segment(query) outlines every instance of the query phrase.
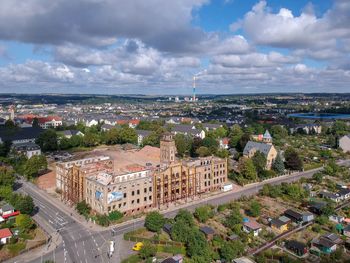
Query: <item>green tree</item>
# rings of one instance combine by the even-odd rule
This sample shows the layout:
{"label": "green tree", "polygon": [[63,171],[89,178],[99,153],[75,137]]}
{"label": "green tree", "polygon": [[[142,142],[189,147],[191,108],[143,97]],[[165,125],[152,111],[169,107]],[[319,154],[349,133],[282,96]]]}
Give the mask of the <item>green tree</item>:
{"label": "green tree", "polygon": [[211,137],[205,137],[202,142],[203,146],[207,147],[209,149],[212,154],[216,152],[218,149],[219,144],[217,140],[215,138]]}
{"label": "green tree", "polygon": [[65,150],[71,148],[71,146],[70,139],[69,139],[65,137],[64,137],[60,139],[59,142],[59,149],[61,150]]}
{"label": "green tree", "polygon": [[94,133],[88,132],[88,134],[87,132],[83,138],[83,145],[87,147],[92,147],[98,145],[99,141],[99,139],[98,135]]}
{"label": "green tree", "polygon": [[8,140],[6,140],[2,143],[0,143],[0,157],[7,157],[11,149],[12,142]]}
{"label": "green tree", "polygon": [[240,208],[234,208],[229,215],[230,216],[227,216],[224,222],[225,226],[231,229],[232,230],[237,230],[236,226],[238,226],[240,228],[243,221],[243,217],[240,212],[239,209]]}
{"label": "green tree", "polygon": [[238,166],[239,168],[240,173],[242,176],[244,178],[250,181],[253,181],[257,179],[257,173],[254,164],[252,160],[244,157],[240,158]]}
{"label": "green tree", "polygon": [[56,131],[51,129],[49,129],[40,134],[36,141],[36,143],[40,146],[43,151],[56,151],[58,148],[58,141]]}
{"label": "green tree", "polygon": [[110,129],[110,130],[106,132],[105,137],[105,143],[108,145],[113,145],[118,143],[119,141],[120,133],[119,135],[119,130],[117,128],[114,128]]}
{"label": "green tree", "polygon": [[156,246],[153,245],[149,242],[145,242],[143,246],[142,247],[139,252],[139,256],[143,259],[147,259],[156,255],[157,250]]}
{"label": "green tree", "polygon": [[236,124],[232,126],[231,131],[229,136],[230,138],[230,142],[229,142],[231,147],[236,148],[238,144],[238,143],[243,135],[244,134],[242,129],[241,128],[238,124]]}
{"label": "green tree", "polygon": [[191,227],[195,226],[194,225],[194,219],[192,214],[188,210],[180,209],[176,216],[175,215],[175,220],[176,222],[180,221],[185,224]]}
{"label": "green tree", "polygon": [[248,133],[244,133],[241,137],[238,143],[236,148],[238,152],[243,152],[244,149],[247,143],[250,139],[250,134]]}
{"label": "green tree", "polygon": [[9,200],[11,198],[13,190],[11,186],[0,185],[0,200]]}
{"label": "green tree", "polygon": [[165,220],[163,215],[156,211],[154,211],[147,214],[145,220],[145,227],[150,231],[155,232],[159,232],[162,228],[164,226]]}
{"label": "green tree", "polygon": [[214,216],[214,212],[212,207],[208,205],[204,205],[206,206],[197,207],[195,210],[194,215],[197,220],[202,223],[205,223],[206,221]]}
{"label": "green tree", "polygon": [[285,160],[286,168],[293,170],[297,170],[299,171],[303,169],[303,162],[299,155],[292,147],[288,147],[286,151],[285,152]]}
{"label": "green tree", "polygon": [[107,215],[103,214],[104,215],[98,215],[96,216],[96,220],[97,224],[105,227],[109,226],[109,219]]}
{"label": "green tree", "polygon": [[277,156],[273,162],[272,165],[272,169],[279,175],[280,175],[284,174],[285,170],[285,168],[284,163],[280,154],[277,154]]}
{"label": "green tree", "polygon": [[109,222],[110,221],[116,221],[122,218],[123,217],[123,213],[122,213],[119,211],[116,210],[111,212],[108,215]]}
{"label": "green tree", "polygon": [[17,216],[16,217],[16,225],[20,230],[22,232],[26,232],[31,229],[34,225],[34,223],[30,216],[25,214],[21,214]]}
{"label": "green tree", "polygon": [[196,154],[201,157],[211,156],[209,155],[211,155],[211,151],[209,150],[210,149],[204,146],[202,146],[200,147],[196,150]]}
{"label": "green tree", "polygon": [[83,143],[83,137],[78,135],[73,135],[69,140],[71,147],[78,147],[82,145]]}
{"label": "green tree", "polygon": [[85,215],[85,216],[89,214],[91,210],[91,207],[84,201],[82,201],[76,204],[76,209],[79,214],[84,215]]}
{"label": "green tree", "polygon": [[254,200],[250,202],[249,212],[252,217],[256,217],[260,216],[261,210],[261,206],[259,202],[255,200]]}
{"label": "green tree", "polygon": [[278,141],[285,138],[288,136],[288,132],[283,126],[279,125],[273,125],[271,128],[271,134],[275,141],[276,140]]}
{"label": "green tree", "polygon": [[8,121],[7,119],[4,125],[7,129],[12,129],[16,128],[16,126],[14,122],[10,119]]}
{"label": "green tree", "polygon": [[26,161],[24,168],[24,174],[28,177],[38,176],[39,172],[47,169],[47,165],[48,165],[46,158],[44,155],[35,155]]}
{"label": "green tree", "polygon": [[188,238],[188,234],[192,231],[192,227],[188,226],[190,225],[185,224],[181,221],[176,221],[172,226],[170,235],[172,240],[179,242],[187,242]]}
{"label": "green tree", "polygon": [[257,151],[251,159],[254,165],[256,171],[258,175],[261,175],[264,170],[265,170],[267,161],[266,157],[262,152],[258,151]]}
{"label": "green tree", "polygon": [[12,188],[13,188],[15,181],[15,177],[14,172],[13,170],[6,167],[0,167],[0,186],[8,186]]}
{"label": "green tree", "polygon": [[324,176],[322,172],[318,172],[314,174],[313,173],[312,179],[319,184],[322,183],[323,179]]}
{"label": "green tree", "polygon": [[228,158],[230,154],[231,153],[227,150],[225,149],[221,149],[217,151],[215,155],[221,158]]}
{"label": "green tree", "polygon": [[122,127],[119,132],[119,141],[117,141],[121,144],[128,143],[136,144],[137,142],[137,135],[136,131],[132,128],[128,127]]}
{"label": "green tree", "polygon": [[188,257],[199,256],[203,256],[207,258],[208,259],[210,259],[210,249],[207,241],[205,238],[204,234],[198,231],[200,230],[196,229],[193,229],[192,231],[188,233],[188,239],[186,243],[187,251],[186,249]]}
{"label": "green tree", "polygon": [[191,136],[186,136],[182,134],[176,134],[175,137],[174,137],[177,150],[177,154],[181,157],[182,157],[186,154],[189,154],[192,147],[193,140]]}
{"label": "green tree", "polygon": [[226,260],[226,262],[230,262],[234,259],[241,255],[244,251],[244,244],[239,241],[232,241],[234,242],[228,241],[228,242],[226,241],[220,249],[220,254],[222,258]]}
{"label": "green tree", "polygon": [[39,128],[40,127],[39,122],[37,117],[35,117],[34,119],[33,117],[32,126],[32,127]]}
{"label": "green tree", "polygon": [[34,204],[32,197],[28,195],[24,195],[13,193],[9,200],[9,201],[14,207],[17,210],[21,212],[21,214],[27,214],[29,215],[33,213],[35,205]]}

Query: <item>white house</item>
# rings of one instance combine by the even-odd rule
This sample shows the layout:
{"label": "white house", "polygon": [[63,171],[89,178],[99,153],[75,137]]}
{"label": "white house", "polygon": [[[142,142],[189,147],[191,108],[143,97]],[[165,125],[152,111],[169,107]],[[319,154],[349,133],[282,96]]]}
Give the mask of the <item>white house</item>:
{"label": "white house", "polygon": [[0,209],[0,212],[2,216],[4,216],[14,213],[14,209],[11,205],[7,204],[3,205]]}
{"label": "white house", "polygon": [[253,236],[258,236],[262,229],[261,225],[255,221],[247,221],[249,222],[244,222],[243,225],[243,231],[245,231],[247,233],[253,233]]}
{"label": "white house", "polygon": [[339,139],[339,148],[341,148],[346,154],[346,152],[350,152],[350,134],[344,136]]}
{"label": "white house", "polygon": [[14,144],[12,147],[12,148],[14,152],[23,154],[29,159],[33,156],[37,155],[41,155],[41,150],[40,146],[32,142],[27,142],[29,143],[24,143]]}
{"label": "white house", "polygon": [[12,236],[12,234],[9,228],[3,228],[5,229],[0,229],[0,244],[7,244]]}

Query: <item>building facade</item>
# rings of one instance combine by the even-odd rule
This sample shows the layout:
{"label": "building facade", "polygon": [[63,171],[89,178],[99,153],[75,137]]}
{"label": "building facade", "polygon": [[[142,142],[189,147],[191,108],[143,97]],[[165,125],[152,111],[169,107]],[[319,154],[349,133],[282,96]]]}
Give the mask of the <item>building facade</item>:
{"label": "building facade", "polygon": [[86,177],[86,185],[85,200],[95,212],[102,214],[107,214],[112,211],[117,210],[125,214],[125,215],[138,213],[153,208],[153,181],[152,170],[141,168],[137,171],[127,171],[120,173],[99,173]]}

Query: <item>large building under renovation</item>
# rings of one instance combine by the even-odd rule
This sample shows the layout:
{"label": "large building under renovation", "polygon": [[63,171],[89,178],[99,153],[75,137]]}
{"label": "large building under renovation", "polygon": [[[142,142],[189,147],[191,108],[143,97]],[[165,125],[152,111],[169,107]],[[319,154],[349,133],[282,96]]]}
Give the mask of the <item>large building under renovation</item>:
{"label": "large building under renovation", "polygon": [[119,170],[113,170],[113,163],[110,157],[106,156],[100,156],[72,161],[68,162],[58,163],[56,169],[56,174],[57,188],[61,190],[62,200],[67,201],[73,204],[85,200],[95,212],[102,214],[107,214],[113,210],[117,210],[126,214],[134,214],[154,208],[163,208],[174,202],[186,202],[194,199],[204,193],[219,190],[223,185],[227,183],[227,160],[213,156],[207,157],[184,159],[176,159],[176,146],[172,134],[166,133],[162,138],[160,144],[160,165],[148,166],[137,165]]}

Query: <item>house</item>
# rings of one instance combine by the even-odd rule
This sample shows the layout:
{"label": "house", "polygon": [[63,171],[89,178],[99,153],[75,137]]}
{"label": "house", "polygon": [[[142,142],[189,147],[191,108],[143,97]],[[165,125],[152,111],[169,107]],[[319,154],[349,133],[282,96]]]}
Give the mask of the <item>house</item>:
{"label": "house", "polygon": [[12,146],[12,150],[17,153],[23,154],[24,155],[29,159],[33,156],[37,155],[41,155],[41,150],[40,146],[32,142],[28,142],[26,143],[21,143],[15,144]]}
{"label": "house", "polygon": [[229,138],[225,137],[226,138],[219,139],[219,148],[222,149],[229,149],[229,140],[230,142]]}
{"label": "house", "polygon": [[105,132],[109,131],[114,128],[117,128],[115,127],[117,126],[108,124],[104,124],[101,126],[101,130]]}
{"label": "house", "polygon": [[237,263],[252,263],[256,262],[247,257],[241,257],[239,258],[233,259],[232,262]]}
{"label": "house", "polygon": [[247,233],[253,233],[253,236],[258,236],[262,229],[261,225],[255,221],[247,221],[249,222],[244,222],[243,225],[243,231],[245,231]]}
{"label": "house", "polygon": [[303,217],[302,213],[296,211],[291,209],[289,209],[285,211],[284,214],[286,217],[290,218],[292,222],[297,223],[298,223],[298,224],[303,222]]}
{"label": "house", "polygon": [[136,130],[137,136],[137,141],[139,146],[143,144],[143,140],[147,137],[152,133],[152,131],[144,130]]}
{"label": "house", "polygon": [[252,158],[257,151],[259,151],[265,155],[267,161],[266,164],[266,169],[271,169],[272,164],[275,159],[277,156],[277,151],[273,145],[271,144],[256,142],[252,141],[248,141],[248,142],[244,148],[243,152],[243,156],[247,157],[248,158]]}
{"label": "house", "polygon": [[30,127],[26,128],[21,128],[13,130],[11,128],[10,130],[6,128],[0,128],[0,143],[2,143],[6,141],[9,141],[13,143],[11,144],[25,143],[32,142],[34,143],[35,141],[43,131],[43,129],[35,127]]}
{"label": "house", "polygon": [[181,255],[176,255],[170,258],[168,258],[162,261],[162,263],[181,263],[185,262],[183,260],[183,256]]}
{"label": "house", "polygon": [[193,137],[197,137],[203,139],[205,138],[205,131],[201,129],[196,129],[195,126],[189,125],[184,125],[180,124],[182,125],[177,125],[172,128],[172,133],[176,135],[176,134],[180,134],[189,135]]}
{"label": "house", "polygon": [[60,126],[62,126],[62,118],[58,116],[48,116],[46,117],[38,117],[38,123],[41,128],[46,129],[52,128],[56,128]]}
{"label": "house", "polygon": [[337,245],[341,243],[343,241],[335,234],[331,233],[329,234],[325,234],[318,238],[316,238],[311,242],[313,251],[316,247],[316,251],[319,251],[326,254],[329,254],[333,252],[337,249]]}
{"label": "house", "polygon": [[343,222],[345,218],[342,216],[334,215],[330,215],[329,218],[330,221],[337,223],[341,223]]}
{"label": "house", "polygon": [[312,124],[303,124],[294,126],[290,128],[290,133],[294,133],[302,131],[303,132],[306,134],[317,133],[315,134],[320,134],[322,131],[322,126],[319,124],[314,123]]}
{"label": "house", "polygon": [[203,226],[198,229],[206,236],[207,240],[211,240],[213,237],[215,233],[215,232],[211,227],[207,226]]}
{"label": "house", "polygon": [[337,203],[341,201],[341,197],[338,194],[326,191],[322,191],[319,193],[320,197],[331,200]]}
{"label": "house", "polygon": [[63,135],[64,137],[69,139],[70,138],[73,136],[77,135],[78,136],[84,136],[84,133],[83,133],[78,130],[65,130],[63,133]]}
{"label": "house", "polygon": [[344,153],[349,152],[350,152],[350,134],[344,136],[339,139],[339,148],[341,148],[342,149]]}
{"label": "house", "polygon": [[309,212],[304,212],[303,211],[302,216],[303,223],[307,223],[313,221],[315,219],[314,214],[313,214]]}
{"label": "house", "polygon": [[350,189],[346,188],[342,188],[336,193],[340,196],[341,200],[346,200],[350,198]]}
{"label": "house", "polygon": [[7,215],[9,215],[13,213],[14,213],[15,209],[14,211],[14,207],[8,204],[6,204],[0,208],[0,212],[3,217]]}
{"label": "house", "polygon": [[350,225],[348,225],[344,227],[343,230],[343,235],[347,236],[345,237],[350,237]]}
{"label": "house", "polygon": [[305,255],[308,251],[307,246],[304,244],[300,242],[293,240],[289,240],[285,242],[285,247],[289,250],[295,253],[296,255],[301,256]]}
{"label": "house", "polygon": [[219,128],[224,126],[221,124],[204,123],[203,122],[202,126],[206,131],[214,131]]}
{"label": "house", "polygon": [[313,202],[313,203],[309,205],[309,210],[313,213],[318,214],[316,215],[321,215],[323,214],[323,210],[327,205],[327,203],[325,202]]}
{"label": "house", "polygon": [[232,241],[238,240],[239,238],[239,236],[238,235],[233,233],[232,235],[231,233],[231,235],[227,237],[227,240]]}
{"label": "house", "polygon": [[277,232],[282,233],[288,231],[288,226],[291,221],[291,219],[285,216],[281,216],[281,217],[274,219],[271,220],[270,225],[273,230]]}
{"label": "house", "polygon": [[5,229],[0,229],[0,244],[7,244],[12,236],[12,234],[9,228],[3,228]]}

